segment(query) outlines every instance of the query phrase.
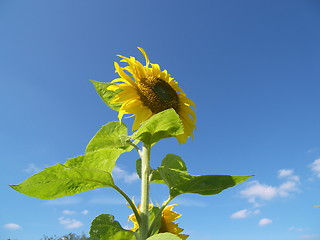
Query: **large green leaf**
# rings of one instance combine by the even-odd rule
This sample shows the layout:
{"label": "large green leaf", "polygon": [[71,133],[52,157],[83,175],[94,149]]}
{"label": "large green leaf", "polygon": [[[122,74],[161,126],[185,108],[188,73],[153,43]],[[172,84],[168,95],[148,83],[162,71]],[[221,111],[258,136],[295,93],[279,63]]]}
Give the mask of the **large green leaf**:
{"label": "large green leaf", "polygon": [[42,171],[30,177],[23,182],[18,185],[9,185],[15,190],[30,196],[35,197],[42,199],[53,199],[61,197],[73,195],[82,192],[95,189],[101,187],[113,187],[114,185],[111,173],[95,169],[70,168],[62,164],[58,164],[53,166],[49,167]]}
{"label": "large green leaf", "polygon": [[101,149],[99,150],[94,152],[90,152],[80,156],[70,159],[69,158],[65,164],[65,166],[72,168],[77,167],[75,168],[92,169],[96,169],[104,171],[111,173],[115,165],[116,160],[117,160],[121,153],[123,153],[123,150],[115,149]]}
{"label": "large green leaf", "polygon": [[121,103],[111,104],[111,101],[116,94],[120,92],[121,92],[121,90],[113,91],[108,90],[107,88],[111,85],[113,85],[112,83],[104,82],[100,82],[92,80],[90,81],[93,83],[96,90],[99,95],[102,99],[108,106],[114,110],[118,111],[122,104]]}
{"label": "large green leaf", "polygon": [[181,238],[174,234],[170,233],[159,233],[161,234],[157,234],[152,236],[146,239],[149,240],[181,240]]}
{"label": "large green leaf", "polygon": [[240,176],[218,175],[214,175],[194,176],[184,171],[162,167],[158,168],[158,169],[161,176],[168,186],[170,190],[171,197],[175,197],[182,194],[187,193],[192,193],[204,195],[212,195],[217,194],[226,189],[234,186],[247,180],[253,176]]}
{"label": "large green leaf", "polygon": [[125,124],[118,121],[114,121],[116,122],[110,122],[103,126],[90,141],[86,148],[86,153],[94,151],[105,148],[112,149],[121,149],[124,151],[130,151],[133,147],[129,144],[127,142],[128,138],[129,140],[127,128]]}
{"label": "large green leaf", "polygon": [[[154,170],[152,170],[151,178],[151,182],[166,184],[169,188],[171,197],[175,197],[181,194],[186,193],[194,193],[204,195],[210,195],[217,194],[226,189],[234,186],[246,180],[252,176],[240,176],[218,175],[212,175],[196,176],[192,175],[187,172],[187,168],[185,163],[179,156],[172,154],[168,154],[162,161],[161,166]],[[139,170],[138,165],[136,170]]]}
{"label": "large green leaf", "polygon": [[132,240],[136,239],[134,234],[132,231],[126,230],[122,228],[119,222],[114,220],[114,216],[107,214],[101,214],[93,220],[91,225],[90,232],[90,239],[105,240]]}
{"label": "large green leaf", "polygon": [[[187,168],[185,163],[181,158],[181,157],[174,154],[167,154],[163,160],[162,161],[161,166],[166,168],[179,170],[183,172],[187,171]],[[151,182],[157,183],[166,184],[166,183],[162,178],[160,174],[158,169],[154,170],[153,170],[151,174]],[[141,171],[141,166],[140,169]],[[137,169],[138,171],[138,168]]]}
{"label": "large green leaf", "polygon": [[133,134],[132,138],[140,140],[147,145],[152,145],[162,139],[171,137],[183,134],[183,126],[178,114],[176,113],[174,109],[168,109],[157,114],[153,116],[149,119],[145,121],[137,131]]}
{"label": "large green leaf", "polygon": [[122,143],[122,138],[124,135],[127,139],[127,129],[125,125],[119,122],[111,122],[102,127],[102,128],[89,143],[85,154],[71,159],[68,159],[64,165],[60,164],[47,168],[43,171],[32,176],[19,185],[12,185],[11,187],[18,191],[28,195],[44,199],[51,199],[60,197],[73,195],[85,191],[91,190],[96,188],[109,186],[113,187],[112,171],[119,156],[125,151],[129,151],[133,148]]}

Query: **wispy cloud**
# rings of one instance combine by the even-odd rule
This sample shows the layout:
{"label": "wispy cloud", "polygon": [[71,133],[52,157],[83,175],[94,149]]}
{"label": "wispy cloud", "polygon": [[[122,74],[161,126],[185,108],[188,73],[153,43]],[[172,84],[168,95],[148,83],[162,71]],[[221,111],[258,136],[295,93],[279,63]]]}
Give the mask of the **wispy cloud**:
{"label": "wispy cloud", "polygon": [[83,223],[81,221],[74,219],[67,218],[63,217],[61,217],[58,219],[60,224],[64,226],[64,228],[69,229],[74,229],[79,228],[83,226]]}
{"label": "wispy cloud", "polygon": [[296,175],[294,175],[294,170],[292,169],[282,169],[278,171],[278,177],[281,178],[286,178],[295,182],[300,182],[300,177]]}
{"label": "wispy cloud", "polygon": [[287,230],[291,231],[300,232],[309,230],[310,229],[298,227],[291,227]]}
{"label": "wispy cloud", "polygon": [[195,200],[186,198],[183,198],[181,197],[177,199],[173,202],[176,203],[179,205],[189,207],[205,207],[208,205],[204,202],[199,200]]}
{"label": "wispy cloud", "polygon": [[57,199],[49,200],[45,202],[45,205],[72,205],[80,203],[83,200],[77,197],[64,197],[66,198],[61,198]]}
{"label": "wispy cloud", "polygon": [[300,180],[299,176],[295,175],[293,170],[289,169],[283,169],[278,171],[278,177],[286,181],[278,186],[274,186],[263,184],[258,181],[252,181],[248,183],[246,188],[240,192],[240,196],[247,199],[256,206],[260,206],[260,201],[266,201],[271,200],[277,197],[287,197],[294,192],[299,192],[298,183],[299,185]]}
{"label": "wispy cloud", "polygon": [[139,177],[136,172],[130,173],[125,170],[120,168],[121,167],[115,166],[113,170],[113,175],[115,179],[122,179],[125,183],[129,183],[129,184],[134,182],[138,180],[139,178]]}
{"label": "wispy cloud", "polygon": [[9,223],[7,225],[6,223],[3,227],[6,229],[11,230],[17,230],[22,228],[19,224],[13,223]]}
{"label": "wispy cloud", "polygon": [[69,210],[64,210],[61,212],[65,215],[73,215],[77,213],[77,212]]}
{"label": "wispy cloud", "polygon": [[318,239],[316,240],[320,239],[320,235],[318,234],[305,234],[307,235],[303,235],[299,236],[299,238],[304,239]]}
{"label": "wispy cloud", "polygon": [[124,199],[120,198],[116,198],[112,197],[114,198],[109,197],[111,198],[105,197],[95,197],[93,198],[88,202],[92,204],[97,204],[114,205],[121,205],[126,203],[126,201]]}
{"label": "wispy cloud", "polygon": [[309,166],[311,170],[316,176],[320,178],[320,158],[318,159],[317,159],[309,165]]}
{"label": "wispy cloud", "polygon": [[86,215],[90,212],[88,210],[84,210],[80,212],[69,210],[63,210],[62,213],[64,215],[71,215],[80,214],[78,213],[85,215]]}
{"label": "wispy cloud", "polygon": [[234,213],[229,217],[232,219],[242,219],[247,218],[253,215],[256,215],[260,213],[260,210],[257,209],[253,211],[247,209],[243,209]]}
{"label": "wispy cloud", "polygon": [[262,227],[263,226],[264,226],[268,225],[272,223],[272,220],[267,218],[262,218],[258,223],[258,225]]}
{"label": "wispy cloud", "polygon": [[84,210],[80,212],[82,213],[80,214],[86,215],[90,212],[88,210]]}
{"label": "wispy cloud", "polygon": [[25,167],[24,171],[27,173],[34,174],[40,172],[42,169],[34,164],[32,163],[30,163],[26,169]]}
{"label": "wispy cloud", "polygon": [[307,155],[308,154],[316,152],[319,148],[317,147],[313,147],[315,148],[311,148],[306,151]]}

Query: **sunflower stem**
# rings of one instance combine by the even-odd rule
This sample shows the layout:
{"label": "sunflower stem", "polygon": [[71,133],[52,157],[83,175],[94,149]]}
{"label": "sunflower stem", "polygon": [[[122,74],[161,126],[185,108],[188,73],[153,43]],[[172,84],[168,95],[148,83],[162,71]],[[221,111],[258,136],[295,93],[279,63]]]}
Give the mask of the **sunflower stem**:
{"label": "sunflower stem", "polygon": [[149,192],[150,188],[149,187],[150,183],[149,179],[150,171],[150,153],[151,147],[147,145],[144,144],[141,151],[139,151],[139,152],[141,159],[141,201],[140,212],[141,222],[139,227],[141,240],[146,240],[148,236],[149,218]]}

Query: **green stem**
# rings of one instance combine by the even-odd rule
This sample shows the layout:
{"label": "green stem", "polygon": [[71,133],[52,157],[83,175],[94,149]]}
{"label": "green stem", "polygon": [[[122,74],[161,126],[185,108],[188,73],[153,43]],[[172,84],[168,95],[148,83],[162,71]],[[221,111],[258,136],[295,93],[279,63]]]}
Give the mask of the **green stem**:
{"label": "green stem", "polygon": [[138,223],[140,224],[141,222],[141,218],[135,205],[131,199],[130,199],[126,193],[121,190],[118,186],[114,185],[113,188],[121,194],[126,200],[130,206],[133,211],[134,214],[136,218]]}
{"label": "green stem", "polygon": [[142,149],[139,153],[141,158],[141,199],[140,212],[141,222],[139,226],[141,240],[143,240],[147,239],[148,235],[149,219],[149,187],[150,183],[149,179],[150,171],[150,153],[151,147],[146,145],[143,145]]}
{"label": "green stem", "polygon": [[162,212],[164,209],[169,203],[173,198],[170,195],[169,198],[164,202],[163,202],[162,206],[159,210],[155,217],[154,218],[154,219],[150,227],[148,232],[148,236],[150,236],[155,233],[153,231],[157,229],[154,229],[157,223],[159,222],[162,215]]}

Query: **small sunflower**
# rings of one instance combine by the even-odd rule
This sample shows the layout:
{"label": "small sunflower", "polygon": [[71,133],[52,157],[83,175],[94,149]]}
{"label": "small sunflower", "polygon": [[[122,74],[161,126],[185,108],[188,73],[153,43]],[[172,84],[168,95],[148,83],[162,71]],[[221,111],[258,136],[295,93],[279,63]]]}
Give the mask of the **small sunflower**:
{"label": "small sunflower", "polygon": [[178,218],[182,216],[182,215],[174,211],[172,211],[172,208],[178,204],[173,204],[175,205],[170,205],[165,207],[162,213],[161,224],[161,226],[159,230],[159,233],[169,232],[177,235],[182,239],[184,240],[188,238],[190,236],[185,234],[180,234],[183,230],[182,228],[178,227],[178,223],[176,223],[172,222],[178,219]]}
{"label": "small sunflower", "polygon": [[155,114],[170,108],[173,108],[179,116],[182,122],[184,129],[184,133],[180,135],[176,136],[179,143],[185,143],[188,137],[193,135],[193,131],[195,128],[196,116],[192,106],[195,108],[195,105],[193,101],[186,97],[186,95],[166,70],[161,71],[159,65],[150,63],[149,59],[146,53],[142,48],[138,48],[144,56],[147,64],[144,66],[133,57],[128,58],[120,55],[117,55],[122,58],[120,62],[124,62],[129,65],[121,68],[117,62],[114,63],[116,71],[120,77],[113,80],[112,83],[118,83],[109,86],[108,90],[116,91],[117,90],[122,90],[112,99],[112,103],[120,103],[122,104],[119,110],[118,118],[121,120],[124,114],[133,114],[135,118],[132,128],[133,131],[137,130],[143,122]]}
{"label": "small sunflower", "polygon": [[[161,221],[161,226],[159,230],[159,233],[163,233],[167,232],[175,234],[183,240],[187,239],[190,236],[185,234],[179,234],[185,229],[178,227],[178,223],[176,223],[172,222],[178,219],[178,218],[182,216],[182,215],[174,211],[172,211],[172,208],[178,204],[176,204],[172,205],[166,206],[162,212]],[[139,225],[134,214],[129,215],[129,220],[130,220],[134,223],[134,227],[130,230],[134,231],[138,231]],[[149,204],[149,209],[153,208],[153,204]],[[138,207],[138,211],[140,214],[140,211]]]}

